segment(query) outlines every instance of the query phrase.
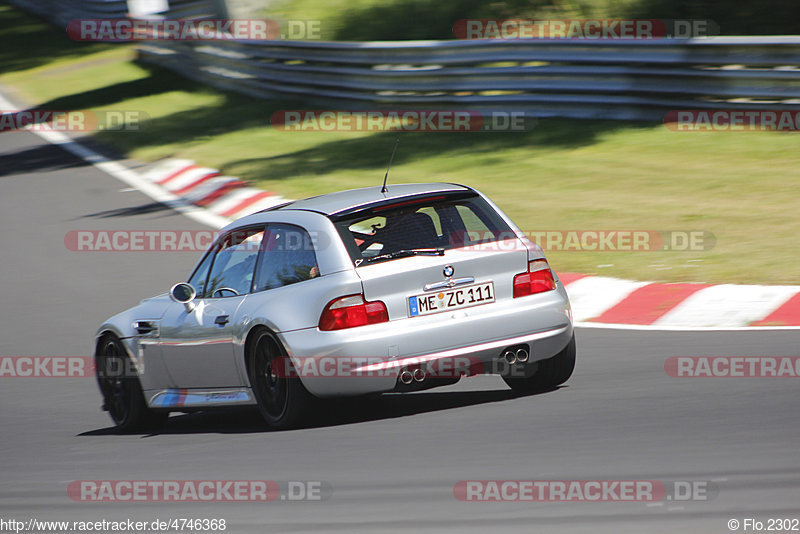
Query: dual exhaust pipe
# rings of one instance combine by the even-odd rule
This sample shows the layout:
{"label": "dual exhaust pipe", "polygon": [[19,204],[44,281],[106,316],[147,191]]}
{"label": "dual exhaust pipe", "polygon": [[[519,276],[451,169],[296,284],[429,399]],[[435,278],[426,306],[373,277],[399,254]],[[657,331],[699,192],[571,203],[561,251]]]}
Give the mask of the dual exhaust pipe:
{"label": "dual exhaust pipe", "polygon": [[417,382],[420,383],[424,381],[427,376],[426,370],[418,367],[412,370],[403,370],[400,374],[399,379],[401,383],[405,385],[409,385],[413,382]]}
{"label": "dual exhaust pipe", "polygon": [[509,349],[504,352],[502,356],[506,363],[510,365],[517,363],[524,363],[528,361],[529,357],[529,353],[527,349],[523,348],[520,348],[516,350]]}
{"label": "dual exhaust pipe", "polygon": [[[412,369],[404,369],[400,374],[398,378],[399,382],[407,386],[415,382],[420,383],[424,382],[428,376],[426,370],[421,367],[416,367]],[[519,348],[510,348],[505,350],[501,357],[507,364],[512,365],[519,363],[526,363],[529,359],[529,352],[526,346]]]}

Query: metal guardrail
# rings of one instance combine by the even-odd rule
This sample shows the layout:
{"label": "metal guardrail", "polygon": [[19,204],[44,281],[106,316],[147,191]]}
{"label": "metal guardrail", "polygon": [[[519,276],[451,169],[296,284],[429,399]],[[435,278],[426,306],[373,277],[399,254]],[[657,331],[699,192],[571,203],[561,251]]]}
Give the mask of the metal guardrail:
{"label": "metal guardrail", "polygon": [[[138,56],[144,62],[169,68],[197,81],[256,97],[297,96],[311,103],[347,109],[402,108],[466,109],[480,111],[522,111],[533,116],[659,120],[672,109],[786,109],[800,111],[800,36],[777,37],[723,37],[622,41],[548,39],[380,42],[254,41],[170,41],[142,43]],[[127,2],[121,0],[12,0],[13,4],[64,24],[75,18],[119,17]],[[170,0],[169,18],[213,18],[216,0]]]}
{"label": "metal guardrail", "polygon": [[670,109],[800,109],[800,37],[713,37],[696,39],[635,41],[543,40],[498,40],[358,43],[346,42],[239,41],[193,42],[155,42],[140,46],[140,59],[178,71],[183,75],[221,88],[260,97],[292,95],[338,107],[356,109],[416,107],[519,111],[536,116],[658,120]]}

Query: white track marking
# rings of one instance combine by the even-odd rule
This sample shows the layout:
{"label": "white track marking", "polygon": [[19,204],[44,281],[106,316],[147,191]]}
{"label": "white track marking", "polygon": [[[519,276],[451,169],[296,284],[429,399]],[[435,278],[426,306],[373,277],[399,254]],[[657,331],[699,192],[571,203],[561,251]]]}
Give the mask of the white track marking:
{"label": "white track marking", "polygon": [[787,301],[800,290],[799,286],[770,286],[721,284],[708,287],[693,294],[653,323],[654,326],[704,326],[727,327],[744,327],[767,316]]}
{"label": "white track marking", "polygon": [[157,163],[144,173],[143,177],[151,181],[157,181],[181,169],[194,165],[194,161],[186,159],[167,159]]}
{"label": "white track marking", "polygon": [[622,324],[577,321],[573,323],[575,327],[586,328],[621,330],[655,331],[678,332],[695,331],[699,332],[714,331],[766,331],[789,330],[800,330],[800,326],[753,326],[745,327],[701,326],[668,326],[646,325]]}
{"label": "white track marking", "polygon": [[206,207],[216,213],[221,213],[236,206],[254,195],[262,192],[262,190],[249,187],[243,187],[233,191],[219,199],[216,200]]}
{"label": "white track marking", "polygon": [[[105,157],[63,134],[57,131],[28,128],[30,132],[51,144],[56,145],[71,153],[99,170],[108,174],[128,185],[137,189],[155,201],[163,204],[202,224],[215,228],[220,228],[230,223],[228,219],[187,203],[178,197],[142,177],[138,173],[127,168],[117,161]],[[19,110],[0,94],[0,105],[3,109],[11,111]]]}
{"label": "white track marking", "polygon": [[208,180],[184,194],[183,197],[190,202],[195,202],[205,197],[213,191],[218,189],[228,183],[241,181],[240,179],[227,176],[219,176]]}
{"label": "white track marking", "polygon": [[200,167],[187,170],[178,175],[162,186],[170,191],[177,191],[191,184],[204,177],[219,172],[215,169],[204,167]]}

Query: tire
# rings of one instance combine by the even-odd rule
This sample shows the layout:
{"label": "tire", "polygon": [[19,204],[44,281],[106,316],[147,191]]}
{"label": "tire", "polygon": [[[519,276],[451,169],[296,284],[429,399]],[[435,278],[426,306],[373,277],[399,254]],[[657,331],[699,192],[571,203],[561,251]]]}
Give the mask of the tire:
{"label": "tire", "polygon": [[528,378],[514,377],[503,377],[504,381],[516,392],[525,394],[551,390],[567,381],[573,373],[576,356],[576,344],[574,333],[572,339],[563,350],[551,358],[536,362],[538,367],[535,373]]}
{"label": "tire", "polygon": [[104,399],[104,409],[107,410],[118,432],[125,433],[156,429],[165,423],[169,415],[169,411],[153,411],[147,407],[138,376],[129,371],[134,368],[126,350],[119,338],[113,334],[107,334],[101,340],[97,347],[96,357],[97,375],[98,384]]}
{"label": "tire", "polygon": [[277,430],[296,428],[304,422],[311,410],[314,398],[304,387],[299,377],[291,376],[275,371],[272,364],[283,365],[281,360],[289,357],[276,337],[264,328],[253,334],[253,342],[249,344],[248,357],[248,374],[253,392],[256,398],[260,413],[270,428]]}

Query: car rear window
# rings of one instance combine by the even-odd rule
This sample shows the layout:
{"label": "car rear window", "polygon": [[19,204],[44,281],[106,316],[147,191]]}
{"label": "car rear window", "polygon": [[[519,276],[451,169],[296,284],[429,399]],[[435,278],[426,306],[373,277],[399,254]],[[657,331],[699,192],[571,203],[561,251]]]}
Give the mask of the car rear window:
{"label": "car rear window", "polygon": [[434,249],[450,249],[515,237],[514,232],[496,211],[481,197],[474,193],[429,195],[417,198],[401,199],[386,205],[381,205],[350,213],[334,220],[336,227],[356,265],[369,258],[394,253],[405,250]]}

